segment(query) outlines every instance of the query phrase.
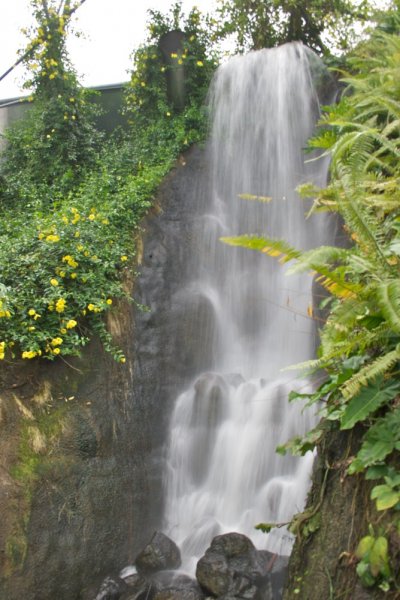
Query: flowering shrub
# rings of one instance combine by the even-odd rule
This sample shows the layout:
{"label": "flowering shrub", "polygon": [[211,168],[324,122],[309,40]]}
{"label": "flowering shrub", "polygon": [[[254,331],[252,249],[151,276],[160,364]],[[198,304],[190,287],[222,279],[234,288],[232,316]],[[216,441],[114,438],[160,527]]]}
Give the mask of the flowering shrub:
{"label": "flowering shrub", "polygon": [[[116,298],[128,298],[123,285],[125,273],[131,269],[135,251],[133,234],[157,187],[180,151],[201,137],[202,121],[200,96],[196,105],[194,91],[187,110],[171,118],[171,113],[161,102],[154,113],[154,105],[146,95],[150,89],[166,102],[164,77],[154,77],[154,67],[161,74],[159,58],[153,60],[154,47],[142,48],[137,56],[151,58],[135,63],[135,72],[127,93],[131,130],[116,134],[99,147],[99,136],[94,127],[94,112],[68,63],[65,48],[65,33],[71,14],[71,3],[65,3],[60,15],[49,1],[32,0],[38,24],[33,34],[28,64],[31,75],[29,84],[34,87],[32,108],[27,116],[7,133],[8,143],[0,174],[0,361],[15,357],[30,360],[40,357],[50,359],[60,356],[77,355],[93,334],[99,335],[105,349],[119,362],[126,362],[122,351],[115,347],[105,325],[104,314],[113,308]],[[145,85],[139,85],[144,95],[142,104],[135,104],[134,91],[138,72]],[[204,66],[206,59],[202,53],[195,59]],[[134,107],[141,106],[140,114]]]}

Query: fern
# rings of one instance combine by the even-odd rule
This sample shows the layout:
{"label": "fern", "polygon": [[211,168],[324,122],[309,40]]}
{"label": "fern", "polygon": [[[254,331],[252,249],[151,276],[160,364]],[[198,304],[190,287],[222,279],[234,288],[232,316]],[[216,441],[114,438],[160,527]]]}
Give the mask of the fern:
{"label": "fern", "polygon": [[379,285],[376,289],[377,300],[382,312],[391,328],[396,332],[400,334],[400,282],[397,278],[396,280],[390,280]]}
{"label": "fern", "polygon": [[295,259],[299,259],[301,255],[301,252],[295,249],[285,242],[281,240],[277,240],[269,238],[245,235],[235,237],[223,237],[219,240],[231,246],[237,246],[254,250],[264,253],[274,258],[278,258],[281,263],[285,263]]}
{"label": "fern", "polygon": [[381,377],[391,370],[400,359],[400,347],[384,355],[379,357],[373,362],[364,367],[354,375],[341,387],[341,391],[344,397],[348,400],[358,394],[362,387],[365,387],[374,382],[377,378]]}

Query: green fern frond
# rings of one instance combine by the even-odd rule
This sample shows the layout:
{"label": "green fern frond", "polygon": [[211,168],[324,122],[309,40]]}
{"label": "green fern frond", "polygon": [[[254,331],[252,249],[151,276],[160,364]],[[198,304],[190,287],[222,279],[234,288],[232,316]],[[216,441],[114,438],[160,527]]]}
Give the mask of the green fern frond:
{"label": "green fern frond", "polygon": [[389,281],[383,283],[376,288],[376,295],[379,306],[385,318],[390,326],[396,333],[400,333],[400,280],[397,279]]}
{"label": "green fern frond", "polygon": [[350,250],[342,248],[330,246],[321,246],[314,249],[304,252],[295,264],[288,269],[288,274],[310,271],[315,271],[319,274],[322,270],[326,271],[330,264],[341,262],[342,264],[347,262],[352,253]]}
{"label": "green fern frond", "polygon": [[272,197],[255,195],[247,193],[242,193],[237,196],[241,199],[247,200],[256,201],[263,203],[268,203],[272,201]]}
{"label": "green fern frond", "polygon": [[229,245],[241,247],[259,251],[275,258],[278,258],[282,264],[301,257],[301,252],[295,249],[282,240],[246,235],[241,236],[233,237],[221,237],[220,241]]}
{"label": "green fern frond", "polygon": [[343,396],[348,400],[354,397],[362,388],[367,386],[378,378],[384,375],[393,368],[396,363],[400,360],[400,348],[397,348],[384,355],[377,358],[374,362],[370,363],[364,367],[354,375],[340,388]]}

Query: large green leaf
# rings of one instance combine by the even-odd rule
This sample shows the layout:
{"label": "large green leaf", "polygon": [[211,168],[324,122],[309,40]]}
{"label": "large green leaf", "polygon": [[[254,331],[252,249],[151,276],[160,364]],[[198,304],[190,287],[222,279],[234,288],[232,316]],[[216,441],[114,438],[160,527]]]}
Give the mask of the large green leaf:
{"label": "large green leaf", "polygon": [[350,401],[341,419],[341,430],[353,428],[356,423],[364,420],[375,411],[383,404],[388,402],[394,398],[400,389],[400,382],[395,382],[391,381],[387,384],[382,386],[379,382],[370,385],[364,389]]}

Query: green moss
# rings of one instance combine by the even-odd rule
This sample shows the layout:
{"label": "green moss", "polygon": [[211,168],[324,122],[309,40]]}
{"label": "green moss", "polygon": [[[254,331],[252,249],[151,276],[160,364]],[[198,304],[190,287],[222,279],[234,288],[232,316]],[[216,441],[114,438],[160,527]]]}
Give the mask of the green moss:
{"label": "green moss", "polygon": [[21,530],[19,534],[15,533],[9,537],[6,543],[6,556],[8,563],[8,568],[6,574],[9,575],[13,572],[23,566],[27,550],[27,540],[24,532]]}

